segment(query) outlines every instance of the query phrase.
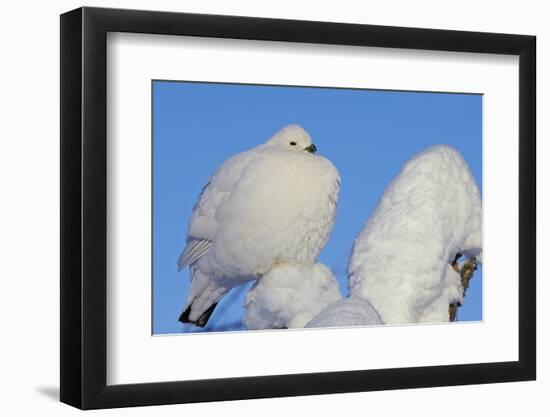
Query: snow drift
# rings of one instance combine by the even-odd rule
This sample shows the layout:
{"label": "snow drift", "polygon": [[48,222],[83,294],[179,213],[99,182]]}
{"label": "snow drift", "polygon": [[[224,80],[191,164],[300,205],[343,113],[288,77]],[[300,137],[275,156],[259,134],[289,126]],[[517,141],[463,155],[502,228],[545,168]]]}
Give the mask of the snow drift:
{"label": "snow drift", "polygon": [[370,302],[378,312],[385,323],[441,322],[449,320],[448,304],[463,300],[459,275],[449,266],[458,253],[468,256],[476,256],[481,261],[482,237],[482,215],[480,194],[469,168],[459,153],[451,147],[440,145],[428,149],[409,160],[398,175],[390,184],[363,229],[355,240],[348,268],[350,295]]}
{"label": "snow drift", "polygon": [[377,325],[384,324],[378,313],[371,303],[358,297],[352,297],[337,301],[329,305],[313,318],[305,327],[311,328],[320,327],[343,327]]}
{"label": "snow drift", "polygon": [[263,329],[300,328],[304,326],[325,307],[342,298],[336,279],[330,270],[320,262],[310,266],[283,264],[277,266],[257,281],[247,295],[244,306],[246,310],[244,318],[244,324],[247,329]]}

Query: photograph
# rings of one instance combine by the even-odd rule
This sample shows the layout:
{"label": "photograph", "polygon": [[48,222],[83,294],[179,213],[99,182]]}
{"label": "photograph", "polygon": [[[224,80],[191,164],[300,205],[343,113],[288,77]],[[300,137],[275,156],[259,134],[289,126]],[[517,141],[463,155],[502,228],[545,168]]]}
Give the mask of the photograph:
{"label": "photograph", "polygon": [[254,84],[156,79],[151,81],[152,217],[152,335],[175,335],[212,332],[327,328],[479,322],[484,320],[482,208],[483,178],[483,95],[469,92],[411,91]]}
{"label": "photograph", "polygon": [[[59,167],[58,195],[38,186],[36,174],[18,192],[13,207],[35,211],[43,193],[54,197],[59,229],[48,235],[60,238],[59,256],[46,256],[59,262],[59,285],[43,285],[33,296],[54,302],[38,331],[53,337],[49,352],[40,350],[31,376],[14,368],[10,379],[37,382],[35,397],[45,399],[57,385],[59,402],[81,410],[129,407],[143,415],[155,405],[169,414],[212,407],[212,414],[246,414],[265,414],[265,404],[288,404],[287,408],[268,407],[272,415],[363,410],[430,415],[477,415],[480,403],[518,414],[535,414],[543,393],[536,344],[546,337],[537,330],[537,271],[539,182],[540,156],[537,152],[539,36],[546,30],[540,13],[530,20],[528,11],[477,10],[477,20],[461,8],[433,17],[416,7],[403,14],[388,6],[324,9],[293,6],[286,11],[272,12],[225,4],[221,7],[180,8],[63,6],[56,37],[55,83],[35,82],[37,89],[59,85],[59,106],[43,106],[59,129],[59,145],[51,157],[22,141],[25,157]],[[17,130],[46,126],[40,111],[31,125],[27,110]],[[16,47],[38,63],[45,48],[20,47]],[[22,239],[21,227],[37,217],[29,214],[23,224],[8,217]],[[16,278],[28,263],[28,249],[17,265]],[[462,390],[472,398],[449,408]],[[14,409],[31,401],[16,397]],[[17,347],[37,345],[26,339]],[[527,401],[500,401],[521,396]],[[33,34],[29,44],[43,41]],[[23,311],[15,302],[10,311]]]}

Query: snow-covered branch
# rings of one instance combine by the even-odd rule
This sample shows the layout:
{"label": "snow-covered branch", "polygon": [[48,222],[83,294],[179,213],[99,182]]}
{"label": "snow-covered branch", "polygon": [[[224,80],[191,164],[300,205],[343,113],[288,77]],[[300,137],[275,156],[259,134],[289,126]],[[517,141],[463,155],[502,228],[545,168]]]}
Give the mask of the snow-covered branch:
{"label": "snow-covered branch", "polygon": [[457,253],[480,257],[482,248],[481,231],[482,214],[480,194],[473,177],[466,163],[457,151],[448,146],[435,146],[419,154],[406,163],[399,174],[387,188],[378,205],[355,241],[349,266],[349,288],[352,295],[370,301],[386,323],[440,322],[449,320],[449,304],[462,302],[463,292],[459,275],[451,266]]}
{"label": "snow-covered branch", "polygon": [[327,306],[342,298],[336,279],[329,268],[319,262],[311,266],[300,266],[289,264],[284,264],[277,266],[259,280],[246,296],[245,305],[246,310],[244,319],[244,323],[247,329],[297,328],[303,327],[322,310]]}

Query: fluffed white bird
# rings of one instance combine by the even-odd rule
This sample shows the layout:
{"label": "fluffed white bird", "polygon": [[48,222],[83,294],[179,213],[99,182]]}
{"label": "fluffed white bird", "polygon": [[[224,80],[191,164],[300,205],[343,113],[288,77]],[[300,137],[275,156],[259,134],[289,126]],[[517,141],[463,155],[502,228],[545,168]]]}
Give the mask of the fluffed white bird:
{"label": "fluffed white bird", "polygon": [[312,266],[326,242],[333,225],[340,184],[339,172],[328,159],[315,154],[317,149],[307,132],[298,125],[289,125],[278,132],[265,143],[233,157],[224,162],[211,177],[203,189],[194,208],[188,225],[187,244],[178,261],[179,271],[189,265],[191,273],[191,285],[186,304],[179,320],[185,323],[190,322],[202,327],[206,324],[218,301],[232,288],[269,272],[274,266],[285,263]]}
{"label": "fluffed white bird", "polygon": [[368,301],[376,308],[385,323],[405,323],[449,321],[449,305],[462,301],[460,275],[450,267],[459,254],[481,260],[482,242],[482,209],[479,191],[468,166],[460,154],[452,147],[440,145],[428,149],[412,158],[403,167],[399,174],[386,189],[378,205],[355,241],[348,268],[350,294]]}
{"label": "fluffed white bird", "polygon": [[275,267],[261,278],[257,282],[247,294],[244,305],[246,310],[243,322],[247,329],[268,329],[301,328],[327,306],[342,298],[337,281],[330,269],[319,262],[313,265],[307,266],[288,264],[282,264]]}

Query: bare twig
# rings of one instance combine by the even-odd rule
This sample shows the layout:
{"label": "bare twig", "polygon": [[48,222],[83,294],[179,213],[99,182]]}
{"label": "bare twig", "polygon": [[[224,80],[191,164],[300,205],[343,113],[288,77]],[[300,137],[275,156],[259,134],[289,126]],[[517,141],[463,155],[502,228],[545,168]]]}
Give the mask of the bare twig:
{"label": "bare twig", "polygon": [[[477,259],[474,257],[470,257],[470,259],[462,264],[461,268],[458,263],[458,259],[463,255],[457,254],[454,260],[451,265],[456,272],[460,274],[461,280],[461,285],[463,292],[463,297],[465,297],[467,289],[469,288],[469,283],[474,274],[474,273],[477,268]],[[462,306],[460,302],[449,304],[449,318],[451,322],[456,321],[457,314],[458,308]]]}

